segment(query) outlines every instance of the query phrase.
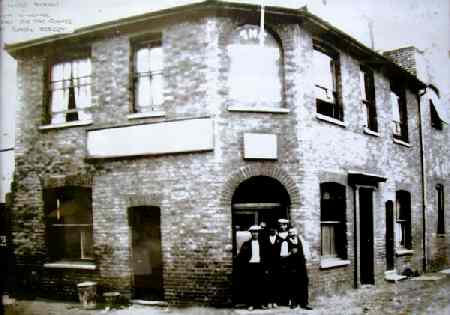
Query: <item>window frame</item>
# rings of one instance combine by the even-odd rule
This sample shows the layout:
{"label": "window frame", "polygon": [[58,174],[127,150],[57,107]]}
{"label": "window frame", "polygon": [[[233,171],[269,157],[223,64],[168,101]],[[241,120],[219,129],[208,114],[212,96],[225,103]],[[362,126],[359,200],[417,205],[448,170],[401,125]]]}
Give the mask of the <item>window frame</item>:
{"label": "window frame", "polygon": [[[327,260],[331,259],[336,260],[346,260],[348,256],[347,248],[348,244],[346,234],[347,227],[346,210],[346,200],[347,196],[346,191],[346,186],[335,182],[322,182],[320,185],[320,215],[321,237],[320,255],[322,260]],[[325,239],[324,234],[324,228],[327,228],[331,227],[331,236]],[[334,213],[335,217],[330,217],[331,213],[330,209],[336,210],[337,208],[340,213]],[[329,251],[324,246],[324,241],[332,242],[329,245]],[[329,198],[325,199],[324,195],[329,193]]]}
{"label": "window frame", "polygon": [[[373,132],[378,132],[378,126],[376,104],[376,94],[374,72],[366,66],[360,65],[360,88],[364,88],[365,99],[361,94],[361,99],[363,110],[366,113],[365,118],[364,127]],[[362,78],[363,82],[361,82]]]}
{"label": "window frame", "polygon": [[[397,96],[396,106],[398,106],[399,112],[399,122],[395,121],[392,117],[393,135],[393,138],[407,143],[409,142],[408,123],[408,116],[406,94],[406,89],[403,85],[396,83],[391,80],[390,85],[390,92]],[[394,114],[395,108],[392,107],[395,104],[391,104],[392,110]],[[392,102],[392,96],[391,99]]]}
{"label": "window frame", "polygon": [[[75,186],[64,186],[55,188],[47,188],[43,190],[44,210],[45,214],[46,242],[48,258],[51,262],[66,262],[70,261],[79,262],[90,262],[94,261],[93,243],[93,224],[92,201],[92,189],[87,187]],[[64,216],[59,210],[64,202],[76,201],[80,202],[82,198],[86,198],[88,206],[84,215],[87,216],[87,222],[78,222],[65,223],[63,217],[61,222],[57,222]],[[79,245],[79,247],[76,251],[77,255],[67,254],[66,250],[71,251],[66,248],[63,251],[59,250],[62,242],[60,238],[56,241],[52,238],[61,236],[68,237],[75,235],[79,236],[78,241],[73,242],[69,242],[68,246]],[[56,221],[50,215],[56,210]],[[82,221],[82,213],[75,216]],[[75,196],[77,193],[82,195],[80,199]]]}
{"label": "window frame", "polygon": [[[79,114],[80,111],[84,111],[90,116],[89,108],[93,106],[92,93],[94,84],[93,75],[92,60],[90,48],[84,47],[79,47],[68,53],[60,56],[51,56],[46,59],[46,71],[44,71],[44,80],[45,84],[43,101],[45,105],[43,120],[44,125],[69,125],[71,124],[76,125],[91,121],[91,118],[84,119],[80,119]],[[69,98],[67,106],[66,115],[64,122],[56,123],[52,123],[53,114],[52,111],[52,95],[53,91],[52,87],[52,83],[57,81],[52,81],[52,77],[53,67],[59,64],[68,63],[72,64],[81,60],[89,60],[90,66],[90,75],[74,78],[77,79],[89,77],[90,83],[88,85],[90,89],[89,93],[91,97],[90,104],[84,107],[78,107],[76,103],[74,92],[75,87],[72,82],[69,88]],[[72,70],[70,82],[74,80],[72,76]],[[67,120],[67,114],[69,114],[71,118]]]}
{"label": "window frame", "polygon": [[437,234],[440,235],[444,235],[446,234],[445,221],[445,199],[444,201],[445,196],[444,185],[440,184],[436,185],[437,206]]}
{"label": "window frame", "polygon": [[430,123],[433,129],[439,130],[442,131],[443,129],[443,123],[436,110],[433,102],[430,98],[429,100],[430,110]]}
{"label": "window frame", "polygon": [[[229,50],[231,45],[235,45],[232,41],[237,34],[248,28],[253,28],[257,31],[259,40],[260,26],[252,23],[243,23],[233,28],[228,37],[228,41],[226,45],[228,65],[227,91],[228,89],[227,102],[229,105],[229,110],[234,111],[238,111],[278,113],[287,113],[286,104],[285,60],[284,51],[281,38],[272,30],[266,26],[264,28],[265,37],[270,36],[272,41],[275,43],[279,53],[279,58],[277,62],[277,80],[280,86],[279,95],[279,101],[270,100],[267,105],[259,99],[255,101],[256,95],[250,100],[242,99],[242,97],[237,99],[232,92],[232,83],[230,83],[233,79],[232,72],[233,74],[233,58]],[[258,47],[259,43],[255,46]]]}
{"label": "window frame", "polygon": [[[317,97],[316,89],[322,88],[314,82],[314,94],[316,102],[316,113],[322,115],[335,119],[339,121],[344,121],[344,117],[343,104],[341,97],[342,93],[341,82],[340,55],[338,51],[322,42],[315,40],[313,42],[313,54],[317,53],[321,53],[327,56],[331,59],[333,63],[330,67],[331,76],[333,81],[333,89],[332,93],[334,98],[334,102],[332,103],[322,100]],[[327,112],[322,110],[322,107],[331,107],[331,114]],[[315,66],[314,61],[315,57],[313,55],[313,66]]]}
{"label": "window frame", "polygon": [[[153,104],[153,98],[150,94],[152,100],[152,104],[147,106],[151,109],[142,110],[138,110],[136,93],[137,89],[137,81],[138,77],[137,64],[137,52],[143,48],[161,48],[164,55],[163,43],[161,34],[151,34],[144,37],[141,36],[131,42],[130,67],[130,113],[136,115],[143,115],[144,118],[153,113],[157,113],[156,117],[163,115],[163,110],[165,101],[164,98],[164,87],[162,87],[161,94],[162,99],[161,104]],[[160,75],[164,83],[165,67],[163,62],[162,68],[157,71],[148,71],[148,76],[150,79],[150,84],[151,84],[153,76]]]}
{"label": "window frame", "polygon": [[[412,213],[411,204],[411,195],[408,191],[402,190],[396,191],[395,215],[396,233],[395,238],[396,250],[412,250],[412,221],[411,217]],[[397,233],[402,233],[398,236]]]}

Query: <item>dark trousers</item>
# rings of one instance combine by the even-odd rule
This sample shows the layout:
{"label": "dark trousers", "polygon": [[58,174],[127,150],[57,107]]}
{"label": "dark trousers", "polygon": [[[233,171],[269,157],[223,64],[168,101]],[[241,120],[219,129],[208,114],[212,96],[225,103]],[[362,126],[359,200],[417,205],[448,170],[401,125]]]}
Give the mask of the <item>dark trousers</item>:
{"label": "dark trousers", "polygon": [[262,263],[249,263],[245,269],[246,287],[247,303],[249,306],[258,307],[263,304],[264,297],[263,293],[264,277],[264,269]]}
{"label": "dark trousers", "polygon": [[265,270],[264,283],[264,302],[265,304],[274,303],[278,303],[277,284],[278,286],[277,279],[277,268],[273,267],[274,268],[268,268]]}
{"label": "dark trousers", "polygon": [[291,270],[290,276],[289,287],[289,293],[288,295],[291,303],[291,307],[294,307],[298,305],[303,306],[308,305],[308,278],[305,270],[301,270],[297,269],[298,270]]}
{"label": "dark trousers", "polygon": [[289,287],[291,274],[290,273],[290,268],[289,261],[287,257],[281,257],[280,260],[277,272],[277,296],[278,304],[283,305],[288,305],[289,299]]}

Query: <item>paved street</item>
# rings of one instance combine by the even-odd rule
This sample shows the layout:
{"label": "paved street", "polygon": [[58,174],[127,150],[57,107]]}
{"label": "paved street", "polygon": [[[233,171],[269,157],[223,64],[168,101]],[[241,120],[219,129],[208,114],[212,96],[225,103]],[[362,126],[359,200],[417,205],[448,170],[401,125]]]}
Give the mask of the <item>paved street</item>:
{"label": "paved street", "polygon": [[211,314],[215,315],[266,314],[309,314],[313,315],[320,314],[410,314],[450,314],[450,274],[437,273],[426,275],[425,280],[406,280],[396,283],[384,283],[375,287],[369,286],[356,290],[351,290],[344,295],[324,297],[320,297],[310,304],[314,307],[314,311],[297,310],[281,307],[274,310],[255,310],[251,312],[245,309],[220,309],[195,307],[191,308],[154,307],[135,305],[129,307],[107,311],[101,308],[89,311],[81,309],[78,303],[65,303],[41,300],[29,301],[17,301],[14,307],[9,306],[6,310],[7,315],[23,314],[28,315],[52,315],[56,314],[73,315],[98,315],[102,314],[113,315],[154,315],[167,314],[200,315]]}

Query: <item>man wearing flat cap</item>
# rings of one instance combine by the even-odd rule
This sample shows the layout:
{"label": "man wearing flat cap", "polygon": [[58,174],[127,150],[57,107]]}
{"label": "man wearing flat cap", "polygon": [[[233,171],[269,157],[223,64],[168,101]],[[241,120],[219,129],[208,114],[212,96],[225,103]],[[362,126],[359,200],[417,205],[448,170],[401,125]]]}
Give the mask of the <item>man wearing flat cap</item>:
{"label": "man wearing flat cap", "polygon": [[278,284],[277,288],[278,292],[278,302],[282,305],[288,305],[288,288],[287,284],[289,281],[289,255],[288,234],[289,220],[282,218],[281,217],[278,221],[279,228],[277,237],[278,237],[277,241],[279,245],[279,250],[278,273]]}
{"label": "man wearing flat cap", "polygon": [[260,227],[255,225],[249,228],[249,232],[251,233],[251,238],[242,245],[239,256],[240,265],[243,273],[245,290],[244,291],[247,295],[246,297],[249,310],[259,307],[262,307],[263,301],[263,292],[262,292],[264,276],[263,253],[263,246],[259,236]]}

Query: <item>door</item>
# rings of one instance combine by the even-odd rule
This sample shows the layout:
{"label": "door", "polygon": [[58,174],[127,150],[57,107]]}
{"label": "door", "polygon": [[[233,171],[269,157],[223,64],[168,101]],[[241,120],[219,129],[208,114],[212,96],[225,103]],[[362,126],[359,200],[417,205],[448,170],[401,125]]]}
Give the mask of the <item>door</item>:
{"label": "door", "polygon": [[373,190],[369,188],[365,188],[361,187],[359,190],[360,212],[360,278],[361,284],[374,284],[374,265],[373,232]]}
{"label": "door", "polygon": [[386,204],[386,260],[387,270],[393,270],[394,268],[394,223],[393,202],[391,201],[387,201]]}
{"label": "door", "polygon": [[162,270],[161,240],[160,221],[160,209],[156,207],[135,207],[130,210],[132,225],[132,258],[134,278],[134,298],[148,300],[163,300]]}

